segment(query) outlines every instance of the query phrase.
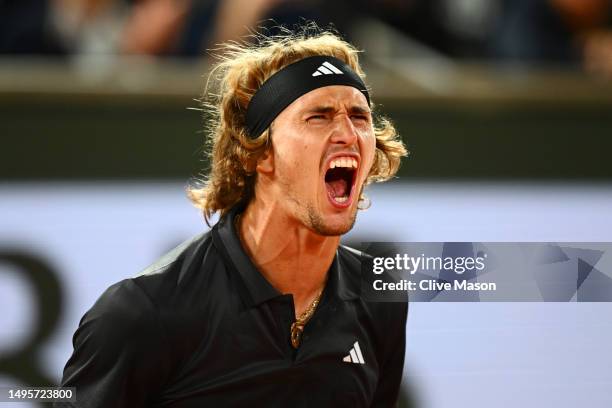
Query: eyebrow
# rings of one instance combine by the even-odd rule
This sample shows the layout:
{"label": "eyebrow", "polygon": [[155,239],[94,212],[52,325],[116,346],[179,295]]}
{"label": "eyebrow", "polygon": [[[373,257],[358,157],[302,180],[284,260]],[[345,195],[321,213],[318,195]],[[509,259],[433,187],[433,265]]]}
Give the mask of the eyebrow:
{"label": "eyebrow", "polygon": [[[331,106],[323,105],[321,106],[317,106],[313,108],[305,110],[305,113],[315,113],[328,114],[336,111],[336,108]],[[371,114],[370,109],[364,107],[359,105],[353,105],[348,109],[350,113],[357,114]]]}
{"label": "eyebrow", "polygon": [[369,108],[365,108],[361,106],[357,105],[350,107],[350,109],[351,113],[364,114],[371,114],[371,110]]}

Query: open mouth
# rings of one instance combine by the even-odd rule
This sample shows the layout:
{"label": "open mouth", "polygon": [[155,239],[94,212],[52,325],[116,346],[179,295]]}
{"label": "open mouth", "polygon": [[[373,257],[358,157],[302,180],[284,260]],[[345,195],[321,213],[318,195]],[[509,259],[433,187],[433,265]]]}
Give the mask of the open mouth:
{"label": "open mouth", "polygon": [[354,181],[357,170],[358,164],[357,160],[352,157],[345,156],[341,157],[337,157],[331,161],[325,175],[325,182],[328,196],[334,204],[344,207],[350,204],[349,200],[353,189]]}

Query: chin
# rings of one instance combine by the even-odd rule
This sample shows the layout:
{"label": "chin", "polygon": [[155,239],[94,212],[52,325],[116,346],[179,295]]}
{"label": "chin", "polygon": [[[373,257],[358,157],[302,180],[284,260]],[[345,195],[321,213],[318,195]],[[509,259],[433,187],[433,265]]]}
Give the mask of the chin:
{"label": "chin", "polygon": [[339,236],[348,233],[353,227],[356,220],[356,210],[352,210],[350,215],[348,214],[338,214],[331,216],[325,217],[310,211],[308,215],[309,221],[309,227],[318,234],[324,236]]}

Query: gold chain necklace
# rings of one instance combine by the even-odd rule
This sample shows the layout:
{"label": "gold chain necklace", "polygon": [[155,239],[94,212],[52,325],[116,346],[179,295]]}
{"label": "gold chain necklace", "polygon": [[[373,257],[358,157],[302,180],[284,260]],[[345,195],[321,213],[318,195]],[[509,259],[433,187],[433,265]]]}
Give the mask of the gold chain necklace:
{"label": "gold chain necklace", "polygon": [[[310,319],[314,313],[320,301],[321,296],[323,292],[322,288],[317,295],[305,311],[292,323],[290,332],[291,344],[294,349],[298,349],[300,345],[303,331],[306,324]],[[239,239],[242,244],[242,238],[240,232],[239,222],[242,214],[240,213],[236,215],[234,222],[234,226]]]}
{"label": "gold chain necklace", "polygon": [[303,331],[306,324],[310,319],[319,303],[323,290],[320,290],[316,297],[309,306],[296,320],[291,326],[291,343],[294,349],[297,349],[300,345]]}

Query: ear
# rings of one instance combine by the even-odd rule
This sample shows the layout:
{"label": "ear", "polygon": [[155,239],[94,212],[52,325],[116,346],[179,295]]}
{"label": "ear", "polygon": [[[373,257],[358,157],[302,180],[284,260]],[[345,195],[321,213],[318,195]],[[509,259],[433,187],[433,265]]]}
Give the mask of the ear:
{"label": "ear", "polygon": [[273,148],[270,146],[262,155],[257,161],[256,170],[258,173],[267,174],[272,174],[274,170],[274,155]]}

